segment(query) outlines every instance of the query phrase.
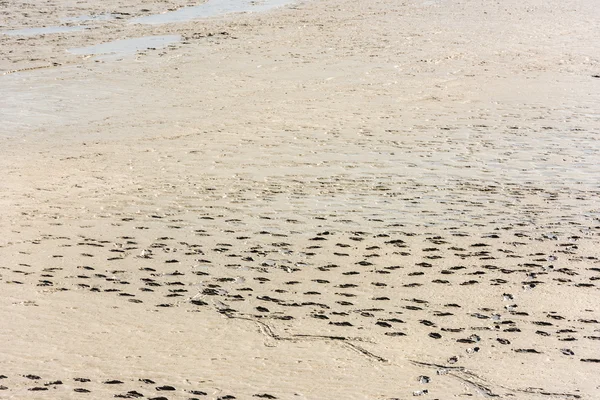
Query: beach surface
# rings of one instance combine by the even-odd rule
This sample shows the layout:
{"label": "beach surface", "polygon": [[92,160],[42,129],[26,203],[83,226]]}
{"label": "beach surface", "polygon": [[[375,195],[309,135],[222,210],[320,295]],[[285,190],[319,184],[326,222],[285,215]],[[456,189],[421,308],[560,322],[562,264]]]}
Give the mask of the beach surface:
{"label": "beach surface", "polygon": [[200,17],[187,7],[199,4],[178,0],[161,2],[65,0],[37,3],[8,0],[0,3],[0,397],[11,399],[374,399],[599,399],[600,383],[600,9],[593,0],[462,0],[248,2],[240,13],[230,1],[224,9],[211,4]]}

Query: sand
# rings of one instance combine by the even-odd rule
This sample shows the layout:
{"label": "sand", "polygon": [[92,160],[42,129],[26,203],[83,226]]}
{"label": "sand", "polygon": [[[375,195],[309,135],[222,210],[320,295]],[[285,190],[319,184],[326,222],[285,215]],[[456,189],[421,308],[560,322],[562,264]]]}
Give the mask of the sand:
{"label": "sand", "polygon": [[[99,2],[62,0],[41,5],[10,0],[1,4],[0,30],[61,26],[88,28],[80,31],[32,36],[0,35],[0,367],[0,399],[146,398],[151,399],[407,399],[412,398],[597,399],[600,392],[599,196],[600,70],[599,9],[592,0],[536,1],[305,1],[259,13],[242,13],[178,23],[151,25],[132,24],[130,19],[196,4],[187,2]],[[183,40],[159,48],[108,56],[73,54],[72,49],[146,36],[180,36]],[[66,23],[64,18],[110,13],[115,18]]]}

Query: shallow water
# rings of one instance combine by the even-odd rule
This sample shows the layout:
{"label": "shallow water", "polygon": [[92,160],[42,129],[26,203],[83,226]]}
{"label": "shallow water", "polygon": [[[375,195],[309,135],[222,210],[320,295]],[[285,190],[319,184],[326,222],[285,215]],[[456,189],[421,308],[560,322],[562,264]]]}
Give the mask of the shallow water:
{"label": "shallow water", "polygon": [[29,36],[49,34],[63,33],[81,31],[87,29],[86,27],[78,26],[52,26],[50,27],[26,28],[22,29],[5,31],[0,32],[1,33],[6,35],[17,36]]}
{"label": "shallow water", "polygon": [[230,13],[241,12],[258,12],[265,11],[292,3],[292,0],[267,0],[258,2],[246,0],[210,0],[203,4],[196,6],[182,8],[175,11],[141,17],[132,19],[129,23],[140,24],[160,24],[189,21],[194,19],[218,16]]}
{"label": "shallow water", "polygon": [[136,38],[119,40],[109,42],[96,45],[79,48],[73,48],[68,50],[68,52],[78,55],[89,55],[112,54],[125,55],[134,53],[138,51],[154,48],[161,48],[171,44],[179,42],[181,39],[181,35],[167,35],[163,36],[148,36]]}

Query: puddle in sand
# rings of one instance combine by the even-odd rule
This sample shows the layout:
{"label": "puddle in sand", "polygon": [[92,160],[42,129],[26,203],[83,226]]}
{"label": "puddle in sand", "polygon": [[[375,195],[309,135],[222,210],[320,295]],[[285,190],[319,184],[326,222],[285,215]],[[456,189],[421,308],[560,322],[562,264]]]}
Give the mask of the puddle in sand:
{"label": "puddle in sand", "polygon": [[111,14],[99,14],[97,15],[83,15],[76,17],[71,17],[63,18],[62,17],[61,22],[71,23],[72,22],[77,22],[100,21],[104,21],[113,20],[116,18],[115,15]]}
{"label": "puddle in sand", "polygon": [[68,52],[78,55],[99,55],[106,54],[125,55],[132,54],[138,51],[154,48],[160,48],[181,41],[181,35],[167,35],[165,36],[149,36],[130,39],[118,40],[97,45],[79,48],[73,48],[68,50]]}
{"label": "puddle in sand", "polygon": [[87,29],[86,27],[78,26],[51,26],[53,27],[32,28],[28,28],[16,30],[2,31],[1,33],[7,35],[11,35],[15,36],[17,35],[26,36],[41,35],[46,34],[65,33],[70,32],[81,31]]}
{"label": "puddle in sand", "polygon": [[175,11],[135,18],[130,21],[130,23],[145,24],[159,24],[189,21],[194,19],[218,16],[230,13],[241,12],[260,12],[292,3],[294,0],[266,0],[262,1],[240,0],[209,0],[208,2],[198,6],[186,7]]}

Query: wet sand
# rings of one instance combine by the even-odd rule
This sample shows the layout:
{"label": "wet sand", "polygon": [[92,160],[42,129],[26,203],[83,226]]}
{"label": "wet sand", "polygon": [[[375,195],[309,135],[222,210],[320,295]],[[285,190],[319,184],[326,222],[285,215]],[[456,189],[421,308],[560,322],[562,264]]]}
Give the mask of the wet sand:
{"label": "wet sand", "polygon": [[[131,24],[134,19],[191,5],[183,2],[153,3],[73,2],[63,0],[40,8],[9,0],[0,31],[55,26],[85,26],[84,30],[38,36],[0,35],[0,167],[3,172],[0,203],[0,398],[22,399],[91,398],[206,399],[398,399],[421,398],[595,399],[600,391],[599,196],[600,70],[597,22],[600,12],[592,1],[504,1],[500,4],[475,1],[352,2],[343,0],[302,2],[261,13],[237,14],[185,22],[154,25]],[[147,36],[181,37],[181,41],[129,53],[93,55],[67,51]],[[101,16],[91,20],[72,19],[87,15]]]}

